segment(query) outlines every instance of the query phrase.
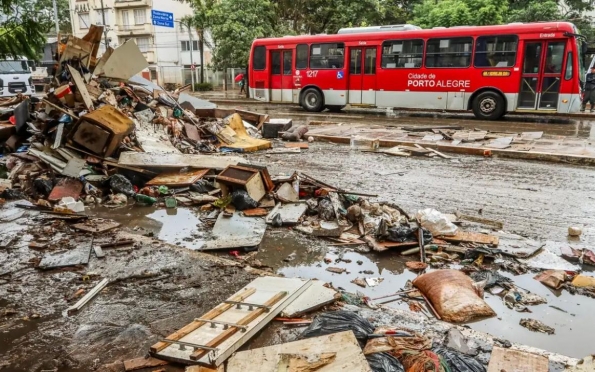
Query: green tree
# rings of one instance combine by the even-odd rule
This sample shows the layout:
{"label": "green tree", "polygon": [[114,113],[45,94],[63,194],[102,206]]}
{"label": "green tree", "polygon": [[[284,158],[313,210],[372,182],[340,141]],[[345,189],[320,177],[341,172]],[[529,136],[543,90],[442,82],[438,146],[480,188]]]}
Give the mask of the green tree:
{"label": "green tree", "polygon": [[423,28],[442,27],[449,27],[467,25],[491,25],[504,23],[509,4],[504,0],[444,0],[436,2],[436,0],[425,0],[424,2],[414,7],[413,13],[414,17],[413,23]]}
{"label": "green tree", "polygon": [[257,38],[269,37],[275,35],[275,27],[277,20],[273,4],[268,0],[222,0],[215,4],[207,14],[211,20],[211,34],[215,45],[213,59],[214,66],[218,69],[225,69],[230,67],[247,66],[252,42]]}
{"label": "green tree", "polygon": [[183,23],[195,29],[198,36],[198,43],[201,62],[200,67],[200,82],[204,84],[204,54],[205,46],[212,50],[214,48],[207,36],[211,25],[211,19],[208,12],[213,8],[214,2],[213,0],[192,0],[190,3],[194,11],[193,15],[182,19]]}
{"label": "green tree", "polygon": [[[35,3],[35,11],[42,16],[47,29],[46,33],[55,34],[55,28],[53,8],[53,4],[52,0],[37,0]],[[61,33],[71,33],[72,30],[69,5],[68,0],[56,0],[59,24],[59,29]]]}
{"label": "green tree", "polygon": [[3,16],[0,22],[0,58],[16,58],[22,56],[32,59],[37,60],[46,40],[47,25],[44,21],[44,15],[37,11],[33,0],[26,1],[20,0],[1,0],[0,9]]}
{"label": "green tree", "polygon": [[[290,29],[296,34],[307,34],[336,33],[340,28],[360,26],[374,24],[381,19],[380,14],[382,8],[380,3],[386,3],[390,5],[391,1],[383,0],[304,0],[300,1],[292,0],[272,0],[275,5],[280,24],[277,28],[278,31],[284,29]],[[387,16],[387,20],[393,19]]]}

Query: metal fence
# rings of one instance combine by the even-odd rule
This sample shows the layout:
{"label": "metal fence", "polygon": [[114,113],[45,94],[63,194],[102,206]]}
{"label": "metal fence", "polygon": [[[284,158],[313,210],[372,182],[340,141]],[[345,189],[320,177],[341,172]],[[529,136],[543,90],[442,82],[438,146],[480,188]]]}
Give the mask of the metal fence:
{"label": "metal fence", "polygon": [[[172,85],[181,86],[192,83],[192,74],[194,74],[194,83],[200,83],[200,68],[193,69],[176,66],[157,66],[156,71],[156,79],[158,84],[163,85]],[[240,90],[239,84],[235,82],[235,77],[246,70],[242,68],[230,68],[224,71],[205,68],[204,73],[204,82],[212,84],[213,88],[216,90]],[[151,78],[155,80],[155,73]]]}

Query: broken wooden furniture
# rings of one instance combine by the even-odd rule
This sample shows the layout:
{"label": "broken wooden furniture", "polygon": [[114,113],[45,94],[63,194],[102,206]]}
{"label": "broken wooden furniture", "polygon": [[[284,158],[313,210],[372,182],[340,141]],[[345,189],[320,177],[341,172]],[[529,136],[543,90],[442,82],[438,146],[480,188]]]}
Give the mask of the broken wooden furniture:
{"label": "broken wooden furniture", "polygon": [[224,196],[231,193],[231,189],[241,189],[246,190],[249,196],[256,201],[258,201],[266,195],[266,189],[259,169],[249,168],[245,166],[229,166],[215,178],[219,184]]}

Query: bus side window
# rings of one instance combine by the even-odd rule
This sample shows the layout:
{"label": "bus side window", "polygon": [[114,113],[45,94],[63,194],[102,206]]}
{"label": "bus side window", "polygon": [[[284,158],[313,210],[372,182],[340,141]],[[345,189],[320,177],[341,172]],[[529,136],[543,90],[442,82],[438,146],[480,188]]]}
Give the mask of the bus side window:
{"label": "bus side window", "polygon": [[478,37],[476,43],[474,66],[477,67],[510,67],[515,66],[518,43],[518,37],[514,35],[503,35],[501,36],[496,36]]}
{"label": "bus side window", "polygon": [[471,54],[473,42],[472,38],[462,37],[464,38],[436,39],[432,39],[428,40],[426,51],[426,67],[435,68],[465,68],[471,66]]}
{"label": "bus side window", "polygon": [[344,47],[344,43],[334,43],[330,44],[312,44],[310,51],[310,69],[343,69],[345,62]]}
{"label": "bus side window", "polygon": [[565,80],[571,80],[573,76],[573,52],[569,52],[567,56],[566,66],[565,73]]}
{"label": "bus side window", "polygon": [[296,52],[296,61],[295,66],[296,70],[299,69],[307,69],[308,67],[308,45],[304,44],[299,44],[301,45],[297,45]]}
{"label": "bus side window", "polygon": [[384,41],[382,48],[381,68],[419,68],[422,64],[424,42],[421,40],[414,39],[416,40],[406,40]]}
{"label": "bus side window", "polygon": [[254,49],[252,65],[254,70],[264,70],[266,67],[266,47],[264,46],[258,46]]}

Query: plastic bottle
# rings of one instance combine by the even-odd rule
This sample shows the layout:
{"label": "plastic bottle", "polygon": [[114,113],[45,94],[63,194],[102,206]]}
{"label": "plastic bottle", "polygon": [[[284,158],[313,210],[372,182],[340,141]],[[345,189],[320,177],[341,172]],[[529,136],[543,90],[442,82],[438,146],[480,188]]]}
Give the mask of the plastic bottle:
{"label": "plastic bottle", "polygon": [[157,201],[157,199],[149,196],[140,194],[136,194],[134,197],[137,202],[142,203],[149,205],[152,205],[156,203]]}

